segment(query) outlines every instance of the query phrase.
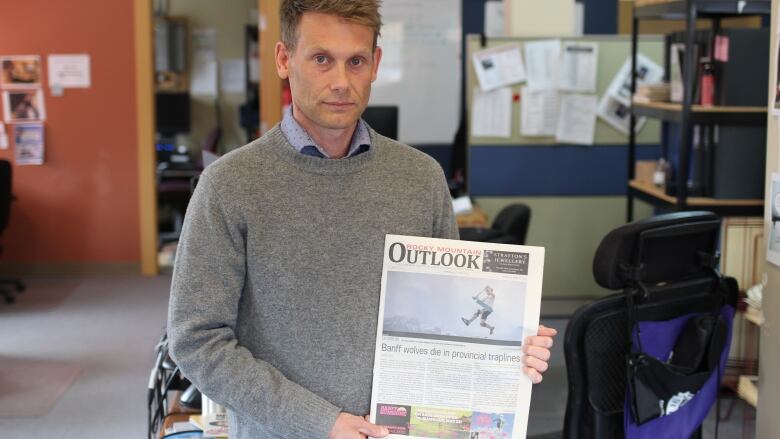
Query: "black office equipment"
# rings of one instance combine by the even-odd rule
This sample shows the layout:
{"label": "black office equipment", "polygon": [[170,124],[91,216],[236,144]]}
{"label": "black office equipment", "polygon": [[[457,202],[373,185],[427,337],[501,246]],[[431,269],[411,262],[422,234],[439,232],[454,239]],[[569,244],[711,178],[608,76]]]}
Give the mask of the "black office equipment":
{"label": "black office equipment", "polygon": [[[12,202],[15,198],[12,191],[12,167],[9,161],[0,159],[0,236],[4,232],[9,221]],[[7,303],[13,303],[15,300],[14,292],[6,287],[11,286],[17,292],[22,292],[26,288],[19,278],[0,278],[0,294]],[[2,252],[2,246],[0,246],[0,252]]]}
{"label": "black office equipment", "polygon": [[530,220],[531,212],[530,207],[522,203],[515,203],[507,206],[501,210],[492,223],[491,228],[487,229],[479,228],[459,228],[460,240],[483,242],[499,243],[520,245],[524,245]]}
{"label": "black office equipment", "polygon": [[[736,304],[738,288],[735,279],[721,277],[716,269],[718,261],[717,246],[720,230],[720,219],[710,212],[682,212],[663,215],[619,227],[608,234],[602,241],[595,255],[593,269],[596,282],[604,288],[623,291],[597,300],[579,309],[571,318],[564,339],[569,389],[564,426],[564,437],[572,439],[605,439],[631,437],[625,434],[624,423],[627,418],[625,407],[635,394],[630,390],[628,354],[639,354],[649,346],[639,349],[630,341],[640,337],[631,321],[647,325],[677,325],[676,340],[666,340],[670,347],[689,343],[685,325],[700,317],[732,312]],[[683,410],[705,410],[705,416],[714,399],[720,374],[714,371],[717,379],[710,382],[685,405],[680,407],[681,418],[673,418],[674,412],[658,422],[680,422],[693,431],[677,437],[688,437],[700,428],[700,420]],[[719,358],[721,367],[727,355],[719,348],[701,358]],[[711,345],[728,344],[711,336]],[[682,357],[677,362],[686,363],[691,359]]]}
{"label": "black office equipment", "polygon": [[172,136],[179,133],[185,133],[190,131],[190,96],[188,92],[156,92],[155,97],[156,131],[165,137]]}
{"label": "black office equipment", "polygon": [[398,106],[368,106],[363,113],[362,118],[366,123],[378,133],[395,140],[398,140]]}

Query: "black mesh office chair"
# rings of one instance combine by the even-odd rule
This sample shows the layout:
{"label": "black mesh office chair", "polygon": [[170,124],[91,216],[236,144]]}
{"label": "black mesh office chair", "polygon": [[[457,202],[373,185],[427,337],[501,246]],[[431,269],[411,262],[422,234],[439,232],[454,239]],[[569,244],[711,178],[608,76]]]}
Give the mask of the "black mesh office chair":
{"label": "black mesh office chair", "polygon": [[[1,237],[6,228],[9,220],[12,201],[15,199],[12,192],[12,167],[9,161],[5,160],[0,160],[0,235]],[[0,278],[0,294],[8,304],[15,301],[15,297],[12,291],[20,292],[24,291],[25,285],[17,278]],[[2,247],[0,244],[0,252],[2,252]]]}
{"label": "black mesh office chair", "polygon": [[527,232],[529,226],[531,214],[530,207],[525,204],[517,203],[504,207],[495,218],[490,229],[476,228],[459,228],[460,240],[522,245],[525,243]]}
{"label": "black mesh office chair", "polygon": [[[716,270],[720,220],[716,215],[706,212],[687,212],[662,215],[623,226],[609,233],[602,241],[595,255],[593,269],[596,282],[606,289],[623,291],[603,298],[581,308],[571,318],[563,339],[569,387],[563,437],[573,439],[601,439],[624,438],[624,407],[627,401],[627,356],[632,350],[629,334],[628,316],[639,322],[668,322],[683,316],[709,313],[736,304],[738,288],[735,279],[721,277]],[[723,348],[716,352],[719,362],[723,363]],[[701,437],[701,424],[691,437]]]}

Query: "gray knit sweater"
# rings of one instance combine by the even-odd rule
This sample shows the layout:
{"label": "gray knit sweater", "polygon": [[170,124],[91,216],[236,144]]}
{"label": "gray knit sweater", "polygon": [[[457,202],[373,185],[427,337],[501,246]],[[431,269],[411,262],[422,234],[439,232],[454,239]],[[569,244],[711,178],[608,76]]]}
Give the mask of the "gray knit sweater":
{"label": "gray knit sweater", "polygon": [[369,411],[384,239],[386,234],[458,238],[443,172],[436,162],[421,152],[371,132],[373,146],[368,152],[346,159],[330,160],[301,155],[292,148],[277,126],[259,140],[226,155],[205,170],[189,205],[175,263],[167,328],[172,356],[188,378],[209,397],[228,408],[232,438],[326,438],[340,410],[362,416]]}

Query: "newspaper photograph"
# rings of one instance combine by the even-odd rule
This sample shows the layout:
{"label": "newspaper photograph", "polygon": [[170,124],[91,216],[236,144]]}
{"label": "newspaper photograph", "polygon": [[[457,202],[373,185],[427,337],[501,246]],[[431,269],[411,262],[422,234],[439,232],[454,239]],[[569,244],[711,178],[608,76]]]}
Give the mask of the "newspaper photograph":
{"label": "newspaper photograph", "polygon": [[370,421],[388,428],[391,438],[522,439],[526,437],[532,383],[523,371],[523,341],[527,336],[536,335],[539,319],[545,248],[537,247],[391,235],[386,236],[375,356]]}

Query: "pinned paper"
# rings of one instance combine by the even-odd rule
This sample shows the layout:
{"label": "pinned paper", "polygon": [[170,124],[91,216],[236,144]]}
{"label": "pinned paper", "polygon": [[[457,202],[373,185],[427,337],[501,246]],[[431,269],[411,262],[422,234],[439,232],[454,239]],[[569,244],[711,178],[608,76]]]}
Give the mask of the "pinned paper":
{"label": "pinned paper", "polygon": [[91,85],[90,56],[87,54],[77,54],[73,55],[48,55],[48,73],[49,87],[62,89],[67,88],[89,88]]}
{"label": "pinned paper", "polygon": [[560,77],[560,89],[566,91],[589,93],[595,93],[596,89],[598,60],[598,45],[594,43],[568,41],[563,44],[562,66]]}
{"label": "pinned paper", "polygon": [[511,122],[512,90],[507,87],[485,92],[476,87],[474,89],[472,108],[472,121],[471,132],[473,137],[484,137],[507,138],[511,137]]}
{"label": "pinned paper", "polygon": [[44,156],[44,131],[42,123],[31,123],[29,124],[19,124],[14,126],[14,135],[15,159],[16,165],[39,165],[43,164]]}
{"label": "pinned paper", "polygon": [[523,87],[521,101],[521,135],[530,137],[539,136],[546,136],[553,137],[556,133],[558,122],[558,114],[559,94],[557,90],[546,90],[532,91],[527,87]]}
{"label": "pinned paper", "polygon": [[528,86],[532,91],[541,90],[553,89],[557,88],[560,69],[560,55],[561,43],[559,39],[527,42],[524,47],[525,55],[525,63],[527,71],[528,82]]}
{"label": "pinned paper", "polygon": [[236,59],[224,59],[220,61],[220,88],[222,92],[229,93],[241,93],[245,91],[246,85],[246,68],[244,59],[238,58]]}
{"label": "pinned paper", "polygon": [[585,145],[592,145],[594,142],[596,119],[597,99],[595,95],[563,94],[560,100],[560,110],[556,134],[556,141],[560,143],[565,143]]}
{"label": "pinned paper", "polygon": [[521,50],[519,45],[507,45],[473,53],[472,60],[482,91],[490,91],[502,87],[522,82],[526,80],[526,72],[522,57]]}

